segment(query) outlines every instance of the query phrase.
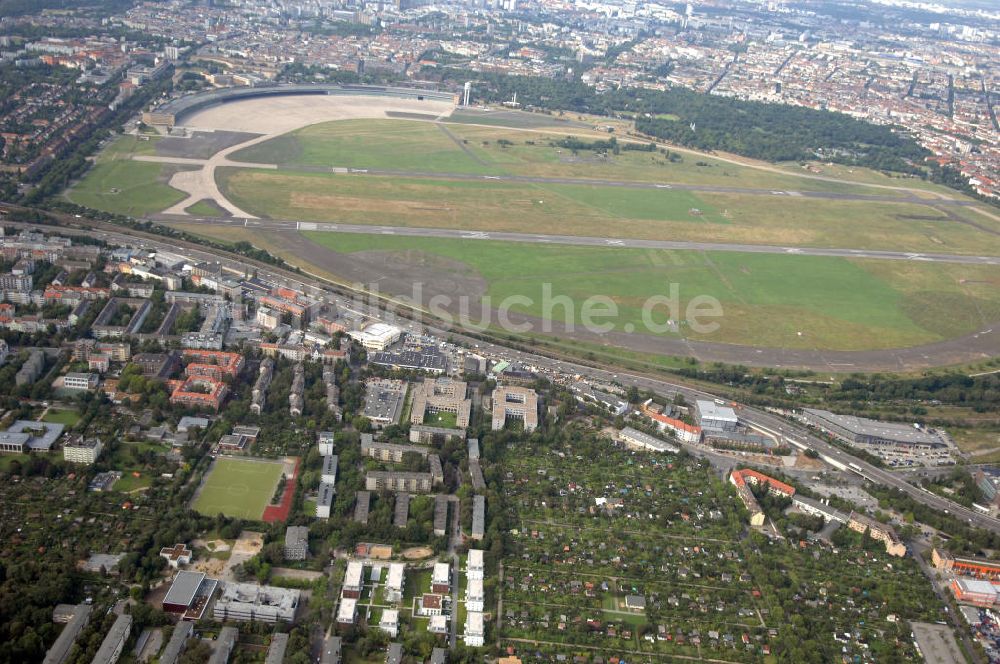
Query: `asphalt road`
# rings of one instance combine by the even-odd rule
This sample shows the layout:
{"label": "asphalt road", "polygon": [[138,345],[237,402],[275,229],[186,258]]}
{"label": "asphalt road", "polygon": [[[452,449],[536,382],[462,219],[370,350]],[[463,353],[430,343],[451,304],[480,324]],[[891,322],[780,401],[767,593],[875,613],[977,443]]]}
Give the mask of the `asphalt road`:
{"label": "asphalt road", "polygon": [[221,219],[159,214],[149,218],[168,224],[172,222],[227,227],[244,227],[251,231],[288,232],[310,231],[386,235],[440,239],[484,240],[533,244],[545,244],[617,248],[714,251],[851,258],[986,265],[1000,265],[1000,256],[968,256],[951,254],[927,253],[840,248],[793,247],[752,244],[606,238],[568,235],[549,235],[486,231],[481,232],[452,229],[310,222],[293,220]]}
{"label": "asphalt road", "polygon": [[[874,466],[858,458],[814,435],[805,427],[765,411],[742,406],[738,412],[742,419],[751,425],[778,432],[782,437],[796,442],[845,467],[852,463],[870,481],[897,488],[918,502],[995,533],[1000,533],[1000,520],[980,513],[932,493],[919,489],[893,473]],[[715,395],[680,384],[629,373],[619,373],[528,353],[465,336],[457,333],[428,326],[427,332],[443,339],[449,336],[481,353],[516,361],[540,370],[576,375],[651,391],[668,397],[679,393],[689,401],[700,399],[716,399]],[[361,304],[332,292],[322,280],[275,269],[257,268],[258,276],[270,282],[296,287],[339,306],[361,306],[365,315],[382,318],[386,312],[369,304]],[[140,246],[171,252],[181,251],[198,260],[211,261],[241,272],[247,269],[247,265],[239,260],[207,251],[181,248],[167,240],[143,238]],[[96,230],[89,234],[122,243],[136,244],[136,238],[125,233]]]}

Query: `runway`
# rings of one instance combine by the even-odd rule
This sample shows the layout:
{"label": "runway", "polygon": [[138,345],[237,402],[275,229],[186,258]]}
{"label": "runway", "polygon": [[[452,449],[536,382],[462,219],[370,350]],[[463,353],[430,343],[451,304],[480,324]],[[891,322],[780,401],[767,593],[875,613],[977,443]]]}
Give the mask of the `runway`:
{"label": "runway", "polygon": [[616,248],[730,252],[906,261],[985,265],[1000,265],[1000,256],[971,256],[951,254],[927,253],[841,248],[795,247],[738,243],[716,243],[687,241],[604,238],[587,236],[531,234],[493,231],[467,231],[454,229],[329,223],[288,220],[201,218],[184,215],[171,215],[162,214],[151,216],[153,220],[165,223],[195,223],[206,225],[228,227],[244,227],[251,231],[292,232],[308,231],[401,236],[423,238],[505,242]]}
{"label": "runway", "polygon": [[326,168],[291,166],[286,170],[304,170],[350,174],[406,178],[461,180],[473,181],[590,186],[619,188],[730,194],[738,194],[825,199],[834,200],[903,203],[928,205],[970,206],[977,202],[947,198],[885,195],[778,189],[734,187],[719,185],[708,185],[578,178],[507,175],[481,175],[477,174],[383,169]]}

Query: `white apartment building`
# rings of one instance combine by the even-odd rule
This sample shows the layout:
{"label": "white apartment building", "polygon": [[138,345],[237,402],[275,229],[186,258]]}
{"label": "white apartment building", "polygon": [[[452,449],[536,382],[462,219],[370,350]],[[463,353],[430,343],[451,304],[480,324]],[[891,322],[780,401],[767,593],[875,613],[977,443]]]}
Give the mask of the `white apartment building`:
{"label": "white apartment building", "polygon": [[96,462],[100,455],[103,448],[101,441],[95,438],[95,439],[78,440],[66,443],[63,448],[64,454],[64,460],[71,463],[92,464]]}

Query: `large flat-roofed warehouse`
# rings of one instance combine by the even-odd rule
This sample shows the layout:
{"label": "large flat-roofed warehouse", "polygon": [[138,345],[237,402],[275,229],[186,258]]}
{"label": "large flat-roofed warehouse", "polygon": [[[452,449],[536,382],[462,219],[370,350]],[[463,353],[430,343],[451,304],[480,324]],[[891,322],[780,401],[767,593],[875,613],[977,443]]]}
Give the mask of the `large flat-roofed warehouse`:
{"label": "large flat-roofed warehouse", "polygon": [[405,350],[373,352],[369,357],[369,363],[377,365],[385,366],[395,370],[401,370],[422,371],[437,374],[442,374],[448,369],[447,358],[435,348],[426,348],[419,350]]}
{"label": "large flat-roofed warehouse", "polygon": [[390,325],[382,323],[373,323],[362,330],[349,332],[349,336],[360,343],[367,351],[383,351],[390,346],[398,341],[402,333],[400,328]]}
{"label": "large flat-roofed warehouse", "polygon": [[862,445],[896,445],[938,448],[947,447],[946,443],[937,435],[924,429],[897,423],[889,423],[848,415],[840,415],[824,410],[805,408],[802,415],[808,423],[847,442]]}
{"label": "large flat-roofed warehouse", "polygon": [[989,608],[993,606],[996,602],[998,595],[996,588],[988,581],[976,579],[969,579],[960,577],[953,580],[950,586],[956,600],[982,607]]}
{"label": "large flat-roofed warehouse", "polygon": [[216,602],[213,615],[216,620],[255,621],[274,623],[280,621],[292,622],[299,604],[300,590],[290,589],[246,583],[226,583],[220,596]]}
{"label": "large flat-roofed warehouse", "polygon": [[530,388],[510,386],[498,386],[494,391],[492,397],[492,427],[494,431],[503,429],[508,419],[520,419],[523,423],[523,427],[526,432],[534,431],[538,424],[538,404],[536,392]]}
{"label": "large flat-roofed warehouse", "polygon": [[698,400],[696,403],[700,426],[704,429],[708,429],[731,432],[737,430],[739,424],[737,416],[733,408],[725,405],[721,405],[713,401],[703,400]]}
{"label": "large flat-roofed warehouse", "polygon": [[208,579],[204,573],[189,571],[180,571],[174,578],[170,588],[163,600],[163,611],[182,614],[183,620],[200,620],[208,603],[218,584],[216,580]]}
{"label": "large flat-roofed warehouse", "polygon": [[370,379],[366,384],[364,416],[377,426],[381,427],[399,423],[403,408],[406,392],[406,383],[400,380],[378,379]]}

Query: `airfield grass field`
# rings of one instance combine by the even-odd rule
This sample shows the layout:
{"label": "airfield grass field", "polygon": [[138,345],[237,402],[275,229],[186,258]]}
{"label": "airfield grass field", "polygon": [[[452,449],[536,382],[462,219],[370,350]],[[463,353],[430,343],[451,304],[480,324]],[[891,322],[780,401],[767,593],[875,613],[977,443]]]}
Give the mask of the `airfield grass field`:
{"label": "airfield grass field", "polygon": [[333,167],[376,168],[440,172],[473,173],[492,173],[496,170],[470,156],[450,137],[443,126],[427,122],[399,120],[345,120],[313,125],[236,152],[231,158],[235,161]]}
{"label": "airfield grass field", "polygon": [[139,216],[160,211],[184,199],[186,194],[170,187],[167,183],[171,175],[182,167],[173,165],[134,161],[133,156],[155,154],[155,138],[143,139],[133,136],[123,136],[112,143],[98,158],[94,166],[83,178],[66,193],[72,202],[92,208],[125,215]]}
{"label": "airfield grass field", "polygon": [[[908,192],[867,187],[860,183],[801,178],[778,169],[764,170],[703,155],[683,154],[675,150],[668,155],[660,151],[622,150],[616,155],[603,156],[588,150],[573,151],[552,144],[571,135],[584,141],[609,140],[613,135],[577,128],[525,129],[400,120],[363,120],[336,121],[309,126],[236,152],[229,158],[237,162],[277,164],[291,169],[297,166],[333,168],[384,169],[421,172],[556,177],[714,185],[750,188],[787,189],[903,196]],[[622,137],[623,142],[636,142],[634,138]]]}
{"label": "airfield grass field", "polygon": [[192,507],[201,514],[211,516],[221,513],[227,516],[245,519],[260,520],[267,506],[271,500],[283,471],[283,463],[248,459],[218,458],[203,481]]}
{"label": "airfield grass field", "polygon": [[546,313],[541,306],[543,284],[551,284],[552,295],[566,295],[579,305],[594,294],[610,296],[619,310],[614,329],[643,331],[641,307],[648,297],[668,294],[669,283],[679,284],[682,307],[693,297],[704,294],[719,299],[724,313],[717,331],[701,336],[682,326],[679,333],[693,339],[776,347],[852,350],[899,347],[930,342],[970,332],[1000,318],[1000,268],[939,263],[914,263],[803,256],[510,244],[497,242],[306,232],[307,239],[339,253],[390,252],[400,269],[425,262],[425,256],[439,256],[465,264],[485,280],[493,306],[513,295],[531,297],[532,304],[511,309],[528,315],[565,320],[565,310],[558,306]]}
{"label": "airfield grass field", "polygon": [[[342,120],[309,125],[229,155],[233,162],[277,164],[277,170],[223,164],[214,170],[220,190],[235,206],[259,217],[284,220],[618,238],[1000,256],[1000,219],[970,207],[925,205],[902,199],[917,196],[931,203],[936,194],[966,200],[961,194],[936,185],[861,169],[827,165],[766,164],[728,155],[705,155],[682,149],[624,150],[606,155],[552,144],[570,134],[587,141],[615,136],[623,143],[630,128],[618,121],[614,133],[596,131],[601,121],[574,116],[559,118],[509,112],[491,114],[461,111],[444,124],[405,119]],[[386,269],[397,282],[410,278],[409,267],[436,274],[466,270],[496,303],[509,295],[526,295],[538,302],[542,283],[578,301],[595,294],[609,295],[619,307],[617,330],[641,324],[640,307],[649,295],[664,294],[667,283],[680,283],[683,300],[706,294],[721,301],[725,314],[717,331],[699,336],[683,326],[676,334],[701,340],[762,346],[830,350],[884,349],[928,343],[978,331],[1000,319],[1000,267],[724,252],[648,250],[380,236],[373,227],[373,235],[306,233],[309,242],[378,266],[390,254]],[[107,148],[89,174],[67,194],[71,200],[96,208],[136,215],[159,212],[184,198],[166,183],[178,165],[133,161],[132,156],[154,154],[157,141],[123,137]],[[313,248],[295,234],[198,225],[197,219],[223,215],[215,202],[205,199],[187,208],[191,220],[175,227],[230,242],[246,240],[320,276],[345,277],[321,249],[307,257],[296,249]],[[688,184],[779,191],[778,195],[743,192],[695,192],[672,188],[613,187],[599,180]],[[799,191],[876,195],[901,199],[884,201],[808,198],[787,193]],[[593,184],[512,181],[492,178],[506,176],[593,179]],[[400,174],[334,173],[339,167]],[[542,317],[546,314],[535,305],[520,309],[525,314]]]}
{"label": "airfield grass field", "polygon": [[[661,189],[634,189],[563,184],[537,184],[501,181],[426,179],[261,170],[224,167],[217,171],[220,188],[234,204],[256,214],[276,219],[382,225],[625,238],[915,251],[979,255],[1000,252],[1000,236],[951,218],[941,210],[915,204],[708,193]],[[948,210],[964,219],[976,214],[962,209]]]}

